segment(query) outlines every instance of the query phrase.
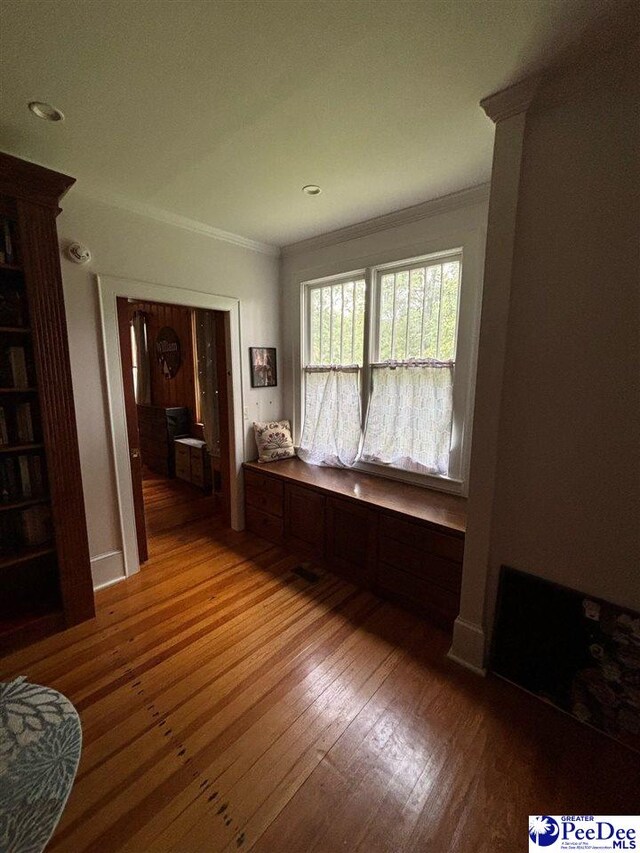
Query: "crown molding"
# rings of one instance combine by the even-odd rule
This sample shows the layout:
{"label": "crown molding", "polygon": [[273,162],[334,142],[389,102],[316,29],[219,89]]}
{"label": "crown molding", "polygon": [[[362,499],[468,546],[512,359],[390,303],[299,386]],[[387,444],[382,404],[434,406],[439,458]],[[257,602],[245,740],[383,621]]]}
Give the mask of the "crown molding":
{"label": "crown molding", "polygon": [[280,251],[277,246],[250,239],[237,234],[220,229],[198,220],[190,218],[156,206],[145,203],[137,202],[113,193],[107,193],[95,188],[76,185],[74,193],[87,199],[101,203],[175,227],[235,245],[263,254],[278,258]]}
{"label": "crown molding", "polygon": [[527,78],[507,88],[486,97],[480,101],[480,105],[488,117],[495,123],[528,110],[540,86],[541,78],[537,76]]}
{"label": "crown molding", "polygon": [[[275,257],[280,255],[279,247],[258,241],[230,232],[225,231],[198,220],[192,219],[153,205],[137,202],[87,182],[81,182],[73,186],[73,194],[164,223],[176,227],[236,245],[264,254]],[[15,152],[0,152],[3,156],[8,157],[17,162],[23,163],[25,168],[40,169],[39,174],[46,178],[48,174],[67,181],[66,187],[60,190],[60,194],[65,194],[75,179],[53,172],[43,164],[23,158]]]}
{"label": "crown molding", "polygon": [[373,234],[468,206],[488,202],[490,185],[486,183],[444,196],[433,199],[383,215],[284,246],[281,250],[282,257],[289,257]]}

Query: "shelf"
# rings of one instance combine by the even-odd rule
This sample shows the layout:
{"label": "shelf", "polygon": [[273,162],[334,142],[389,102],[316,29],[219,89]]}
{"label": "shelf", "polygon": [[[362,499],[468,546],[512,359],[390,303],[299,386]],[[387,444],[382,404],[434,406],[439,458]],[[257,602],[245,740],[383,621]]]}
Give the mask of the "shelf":
{"label": "shelf", "polygon": [[0,654],[4,651],[11,651],[20,646],[37,640],[64,629],[65,625],[65,619],[64,614],[59,604],[51,603],[47,605],[42,605],[31,611],[27,610],[21,613],[7,617],[0,615]]}
{"label": "shelf", "polygon": [[45,503],[48,503],[50,499],[47,495],[43,497],[24,499],[25,500],[4,503],[0,503],[0,512],[21,509],[34,505]]}
{"label": "shelf", "polygon": [[6,568],[40,558],[56,552],[53,544],[36,547],[22,546],[4,554],[0,553],[0,569]]}
{"label": "shelf", "polygon": [[30,334],[31,332],[30,327],[22,326],[0,326],[0,334]]}
{"label": "shelf", "polygon": [[22,272],[24,268],[20,265],[16,264],[9,264],[5,262],[0,262],[0,269],[18,272]]}
{"label": "shelf", "polygon": [[29,387],[27,388],[0,388],[0,394],[12,395],[21,394],[32,394],[37,392],[37,388],[33,387]]}
{"label": "shelf", "polygon": [[44,444],[40,443],[23,443],[25,444],[0,445],[0,454],[21,453],[30,452],[44,449]]}

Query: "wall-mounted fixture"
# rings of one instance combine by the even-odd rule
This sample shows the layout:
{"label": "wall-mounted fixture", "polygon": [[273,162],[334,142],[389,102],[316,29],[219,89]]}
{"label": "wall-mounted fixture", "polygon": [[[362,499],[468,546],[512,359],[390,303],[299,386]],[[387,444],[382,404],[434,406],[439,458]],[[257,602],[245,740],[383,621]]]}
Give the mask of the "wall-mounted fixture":
{"label": "wall-mounted fixture", "polygon": [[313,196],[319,195],[322,191],[319,185],[307,185],[302,188],[303,192],[308,195]]}
{"label": "wall-mounted fixture", "polygon": [[89,249],[85,246],[77,242],[71,242],[67,248],[67,255],[68,259],[78,264],[87,264],[91,259],[91,254]]}

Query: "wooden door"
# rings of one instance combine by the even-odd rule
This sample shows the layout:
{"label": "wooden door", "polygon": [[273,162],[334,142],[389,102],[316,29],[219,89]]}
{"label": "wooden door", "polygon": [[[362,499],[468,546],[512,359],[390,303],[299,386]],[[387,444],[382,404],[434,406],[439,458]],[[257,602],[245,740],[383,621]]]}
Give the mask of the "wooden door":
{"label": "wooden door", "polygon": [[131,321],[129,301],[125,298],[118,297],[117,302],[119,334],[128,440],[132,480],[132,485],[138,549],[140,563],[145,562],[148,558],[148,552],[142,484],[142,465],[138,427],[137,410],[133,380],[133,371],[131,341]]}

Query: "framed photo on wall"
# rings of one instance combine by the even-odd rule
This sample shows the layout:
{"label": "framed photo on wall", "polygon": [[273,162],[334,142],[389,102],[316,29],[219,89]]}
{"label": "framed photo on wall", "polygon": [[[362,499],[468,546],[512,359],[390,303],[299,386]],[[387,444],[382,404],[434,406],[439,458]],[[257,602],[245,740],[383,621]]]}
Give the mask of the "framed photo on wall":
{"label": "framed photo on wall", "polygon": [[270,387],[277,386],[277,372],[276,351],[276,347],[250,347],[251,381],[251,387]]}

